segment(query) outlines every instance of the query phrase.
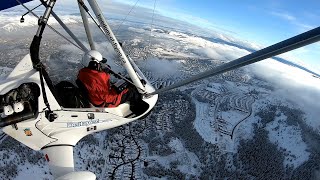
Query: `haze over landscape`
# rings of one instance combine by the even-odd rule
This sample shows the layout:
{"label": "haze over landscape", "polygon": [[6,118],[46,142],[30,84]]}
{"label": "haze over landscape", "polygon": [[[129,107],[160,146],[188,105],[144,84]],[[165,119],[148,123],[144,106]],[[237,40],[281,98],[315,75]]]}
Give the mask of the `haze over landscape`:
{"label": "haze over landscape", "polygon": [[[320,106],[318,102],[320,98],[319,59],[319,43],[305,48],[257,63],[188,85],[162,95],[154,111],[146,118],[121,127],[87,136],[77,144],[74,154],[77,170],[89,170],[95,173],[98,179],[158,179],[290,179],[320,179]],[[184,17],[182,15],[188,13],[188,5],[184,6],[183,12],[174,11],[180,15],[175,18],[159,4],[153,16],[153,1],[141,1],[126,18],[134,2],[112,1],[100,2],[119,41],[123,43],[124,50],[137,64],[156,88],[164,87],[221,64],[243,56],[269,45],[270,41],[257,38],[257,32],[252,33],[253,37],[249,39],[250,33],[244,33],[245,29],[239,27],[239,32],[230,24],[232,20],[230,13],[226,16],[230,18],[223,24],[216,23],[211,27],[199,24],[189,20],[200,19],[194,13]],[[20,23],[20,17],[25,11],[20,6],[0,12],[0,74],[3,79],[27,53],[33,36],[37,28],[37,19],[27,14],[24,23]],[[0,179],[53,179],[41,152],[35,152],[7,136],[2,135],[0,147]],[[82,67],[81,60],[83,52],[76,48],[47,28],[44,37],[40,52],[42,58],[54,83],[64,80],[74,82],[78,71]],[[70,0],[62,4],[57,3],[55,11],[88,47],[78,11]],[[115,59],[116,55],[102,34],[91,21],[98,49],[107,59],[113,69],[119,72],[125,73]],[[277,11],[270,12],[271,16],[291,19],[291,23],[300,22],[300,19],[287,15],[296,8],[281,9],[279,4]],[[310,26],[292,31],[282,37],[295,35],[311,28]],[[54,20],[50,19],[49,23],[62,32]],[[260,10],[263,2],[249,7]],[[285,40],[270,30],[271,36],[279,37],[278,41]],[[170,5],[179,2],[166,0]],[[221,2],[218,7],[227,6]],[[35,3],[27,3],[31,8]],[[37,14],[41,14],[42,10],[36,10]],[[270,21],[269,17],[265,17],[264,21]],[[233,4],[229,9],[236,9]],[[247,20],[247,14],[242,21]],[[315,21],[309,21],[313,26]]]}

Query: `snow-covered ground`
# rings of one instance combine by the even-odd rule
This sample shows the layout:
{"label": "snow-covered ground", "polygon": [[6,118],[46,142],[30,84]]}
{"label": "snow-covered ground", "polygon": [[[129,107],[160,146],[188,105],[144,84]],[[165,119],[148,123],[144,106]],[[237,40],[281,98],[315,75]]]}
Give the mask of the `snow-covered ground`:
{"label": "snow-covered ground", "polygon": [[54,178],[48,173],[46,172],[50,172],[49,167],[45,165],[41,166],[35,166],[34,164],[26,163],[22,165],[24,166],[19,166],[18,173],[18,174],[15,178],[15,180],[27,180],[25,179],[40,180],[46,179],[49,180]]}
{"label": "snow-covered ground", "polygon": [[207,142],[214,144],[218,142],[219,136],[217,133],[216,134],[210,124],[211,120],[207,118],[212,118],[214,117],[209,117],[207,116],[208,108],[208,104],[204,103],[198,102],[195,100],[193,100],[196,105],[196,117],[194,122],[194,126],[197,131],[203,139]]}
{"label": "snow-covered ground", "polygon": [[0,67],[0,80],[6,78],[7,74],[8,76],[9,74],[12,70],[12,68],[2,67]]}
{"label": "snow-covered ground", "polygon": [[269,136],[270,141],[279,146],[277,147],[284,149],[285,151],[285,158],[284,165],[293,165],[295,169],[296,168],[303,163],[309,159],[310,152],[309,154],[308,149],[308,148],[305,142],[303,141],[301,133],[301,129],[297,126],[288,126],[286,122],[287,118],[282,112],[281,115],[275,118],[275,120],[267,124],[266,128],[269,132],[268,136]]}
{"label": "snow-covered ground", "polygon": [[178,167],[177,167],[182,173],[187,174],[198,176],[201,172],[201,163],[198,158],[195,154],[186,150],[183,144],[180,140],[176,138],[177,139],[171,139],[168,145],[175,152],[168,156],[149,156],[148,158],[149,160],[153,160],[157,162],[162,166],[165,168],[169,169],[170,167],[170,163],[174,162],[178,162]]}

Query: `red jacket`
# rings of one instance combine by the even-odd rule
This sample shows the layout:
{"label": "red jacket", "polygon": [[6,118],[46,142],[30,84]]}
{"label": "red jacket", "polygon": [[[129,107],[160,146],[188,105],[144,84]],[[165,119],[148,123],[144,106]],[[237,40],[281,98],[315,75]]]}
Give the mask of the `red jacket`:
{"label": "red jacket", "polygon": [[97,106],[102,106],[115,107],[119,105],[120,104],[122,95],[126,93],[128,91],[127,89],[123,91],[119,94],[110,86],[110,75],[105,72],[93,70],[88,68],[84,68],[79,71],[78,78],[84,85],[86,88],[89,94],[88,95],[90,102]]}

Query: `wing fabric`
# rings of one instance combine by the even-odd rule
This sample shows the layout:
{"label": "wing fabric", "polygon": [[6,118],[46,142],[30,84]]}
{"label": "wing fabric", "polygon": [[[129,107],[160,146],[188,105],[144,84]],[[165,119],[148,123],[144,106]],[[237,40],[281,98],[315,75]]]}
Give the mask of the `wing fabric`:
{"label": "wing fabric", "polygon": [[[0,5],[0,11],[2,11],[2,10],[10,8],[21,4],[17,1],[15,0],[2,0],[5,2],[1,2]],[[22,3],[26,3],[34,0],[18,0]]]}

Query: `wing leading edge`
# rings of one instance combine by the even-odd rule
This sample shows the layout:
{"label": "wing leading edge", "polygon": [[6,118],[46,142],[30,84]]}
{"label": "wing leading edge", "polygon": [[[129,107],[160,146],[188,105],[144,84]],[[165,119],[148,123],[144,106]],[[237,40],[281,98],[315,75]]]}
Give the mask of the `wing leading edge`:
{"label": "wing leading edge", "polygon": [[[4,2],[0,3],[0,11],[2,11],[2,10],[10,8],[21,4],[16,0],[7,0]],[[32,1],[34,0],[19,0],[22,4],[25,3]]]}

